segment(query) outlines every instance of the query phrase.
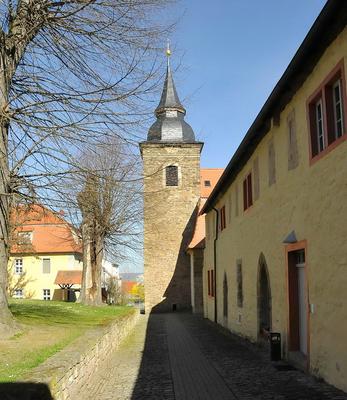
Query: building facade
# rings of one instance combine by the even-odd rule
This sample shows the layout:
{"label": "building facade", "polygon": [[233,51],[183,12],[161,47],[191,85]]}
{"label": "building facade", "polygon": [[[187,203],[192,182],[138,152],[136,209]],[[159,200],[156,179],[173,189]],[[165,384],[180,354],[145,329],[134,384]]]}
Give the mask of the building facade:
{"label": "building facade", "polygon": [[200,170],[200,198],[198,204],[198,210],[195,222],[193,235],[186,252],[190,255],[190,276],[191,298],[191,308],[193,313],[202,314],[203,312],[203,276],[202,272],[203,266],[203,252],[205,245],[205,214],[201,214],[201,211],[208,197],[218,181],[224,170],[219,168],[210,168],[208,169],[204,168]]}
{"label": "building facade", "polygon": [[140,148],[143,161],[144,185],[144,264],[145,306],[146,312],[153,311],[168,311],[189,308],[191,303],[190,292],[190,259],[186,251],[192,236],[197,212],[197,206],[200,195],[200,154],[203,144],[196,141],[192,128],[185,122],[184,117],[186,112],[178,97],[168,61],[166,76],[162,95],[158,106],[155,111],[156,121],[149,130],[147,141],[141,143]]}
{"label": "building facade", "polygon": [[72,289],[80,290],[83,264],[82,259],[82,249],[81,244],[73,228],[64,220],[63,215],[55,213],[40,205],[19,206],[12,214],[12,223],[15,227],[13,234],[9,263],[9,273],[12,285],[16,285],[21,276],[25,273],[25,278],[28,282],[25,286],[14,289],[13,298],[29,298],[47,300],[74,300],[75,296]]}
{"label": "building facade", "polygon": [[206,243],[203,274],[204,292],[204,315],[236,333],[256,341],[265,341],[270,332],[281,332],[283,357],[298,366],[324,379],[343,390],[347,390],[347,295],[347,107],[346,84],[347,50],[347,8],[344,2],[331,0],[327,3],[240,145],[202,210],[206,215]]}

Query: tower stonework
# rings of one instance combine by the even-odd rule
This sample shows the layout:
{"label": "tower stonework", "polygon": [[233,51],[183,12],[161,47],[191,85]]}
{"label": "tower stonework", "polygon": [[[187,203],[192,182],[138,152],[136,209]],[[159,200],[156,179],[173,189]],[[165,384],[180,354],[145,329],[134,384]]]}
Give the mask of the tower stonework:
{"label": "tower stonework", "polygon": [[185,110],[179,100],[173,81],[169,64],[168,66],[163,92],[160,102],[155,112],[157,119],[149,130],[147,141],[140,143],[141,154],[143,161],[144,185],[144,269],[145,291],[145,306],[146,312],[163,312],[190,308],[191,303],[190,292],[190,260],[186,250],[192,236],[197,212],[197,206],[200,195],[200,155],[203,144],[195,141],[194,131],[184,120]]}

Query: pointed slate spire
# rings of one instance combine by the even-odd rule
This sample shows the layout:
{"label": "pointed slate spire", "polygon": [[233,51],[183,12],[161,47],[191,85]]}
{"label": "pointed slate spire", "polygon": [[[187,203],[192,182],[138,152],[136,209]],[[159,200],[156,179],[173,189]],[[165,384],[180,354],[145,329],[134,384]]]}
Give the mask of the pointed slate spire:
{"label": "pointed slate spire", "polygon": [[185,114],[186,111],[181,103],[179,99],[173,79],[169,59],[169,54],[168,57],[167,68],[166,75],[163,90],[159,104],[155,111],[156,115],[160,114],[160,113],[165,111],[165,109],[174,109]]}
{"label": "pointed slate spire", "polygon": [[163,90],[159,104],[155,111],[156,121],[149,130],[147,140],[150,141],[175,142],[181,141],[188,142],[195,142],[195,136],[193,131],[189,124],[184,121],[184,118],[186,111],[179,99],[174,83],[170,66],[170,57],[171,53],[169,45],[166,52],[167,56],[167,70]]}

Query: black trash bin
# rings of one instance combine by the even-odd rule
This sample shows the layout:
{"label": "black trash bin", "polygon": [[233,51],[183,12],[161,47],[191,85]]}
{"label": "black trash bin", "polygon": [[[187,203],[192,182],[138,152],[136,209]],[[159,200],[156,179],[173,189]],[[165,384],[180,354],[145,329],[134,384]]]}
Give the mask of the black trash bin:
{"label": "black trash bin", "polygon": [[280,361],[281,359],[281,335],[280,333],[272,332],[270,334],[270,345],[271,357],[271,361]]}

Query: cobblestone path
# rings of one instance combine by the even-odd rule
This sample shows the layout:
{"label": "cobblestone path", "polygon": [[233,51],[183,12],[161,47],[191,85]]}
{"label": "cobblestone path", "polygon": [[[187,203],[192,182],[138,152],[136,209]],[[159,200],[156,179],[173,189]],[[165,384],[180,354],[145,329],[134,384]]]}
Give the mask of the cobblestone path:
{"label": "cobblestone path", "polygon": [[147,400],[151,399],[174,400],[251,400],[255,399],[271,400],[347,400],[346,394],[295,369],[286,369],[283,363],[279,369],[268,360],[268,354],[246,341],[226,332],[203,319],[187,314],[157,314],[149,316],[142,316],[134,331],[115,353],[111,354],[103,369],[94,375],[93,379],[79,395],[79,399],[118,400]]}

